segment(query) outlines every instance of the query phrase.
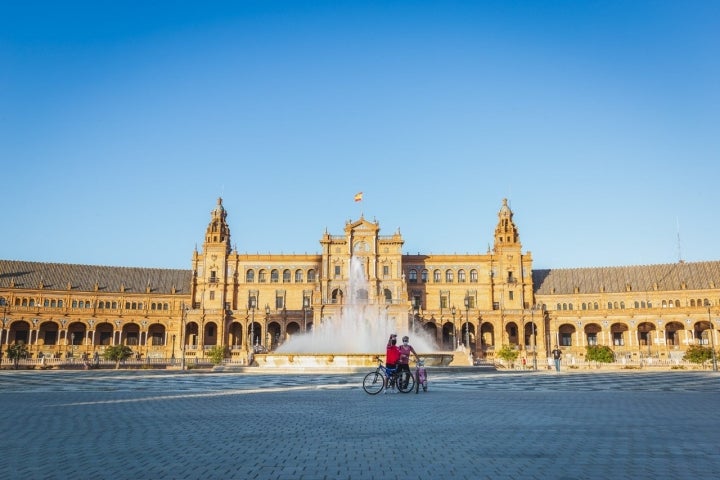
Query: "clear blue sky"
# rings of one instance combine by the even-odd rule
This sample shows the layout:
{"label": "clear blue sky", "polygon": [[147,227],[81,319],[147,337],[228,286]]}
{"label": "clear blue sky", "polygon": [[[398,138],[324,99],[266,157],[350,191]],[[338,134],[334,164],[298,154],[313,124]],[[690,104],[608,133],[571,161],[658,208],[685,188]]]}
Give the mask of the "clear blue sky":
{"label": "clear blue sky", "polygon": [[[23,1],[0,3],[0,150],[1,180],[0,259],[188,269],[195,244],[199,246],[218,196],[223,197],[238,252],[317,253],[323,231],[341,235],[346,221],[363,215],[379,220],[383,235],[401,228],[407,253],[485,253],[490,243],[503,197],[510,199],[524,250],[533,252],[536,268],[615,266],[719,259],[720,213],[720,1],[582,1],[233,1],[223,2]],[[352,201],[357,191],[365,192],[361,205]]]}

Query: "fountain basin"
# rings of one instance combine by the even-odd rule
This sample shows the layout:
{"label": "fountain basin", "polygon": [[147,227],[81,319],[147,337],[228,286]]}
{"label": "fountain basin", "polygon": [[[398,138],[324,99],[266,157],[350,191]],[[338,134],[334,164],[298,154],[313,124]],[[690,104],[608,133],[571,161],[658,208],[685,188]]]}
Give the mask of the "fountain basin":
{"label": "fountain basin", "polygon": [[[380,357],[384,362],[385,357],[384,353],[366,353],[358,354],[338,353],[334,354],[324,353],[278,353],[256,354],[252,365],[264,368],[296,368],[300,369],[311,368],[325,368],[329,369],[338,368],[342,369],[353,368],[371,368],[377,366],[376,357]],[[425,360],[425,366],[447,366],[452,362],[454,354],[450,352],[435,352],[428,354],[422,354],[418,356]]]}

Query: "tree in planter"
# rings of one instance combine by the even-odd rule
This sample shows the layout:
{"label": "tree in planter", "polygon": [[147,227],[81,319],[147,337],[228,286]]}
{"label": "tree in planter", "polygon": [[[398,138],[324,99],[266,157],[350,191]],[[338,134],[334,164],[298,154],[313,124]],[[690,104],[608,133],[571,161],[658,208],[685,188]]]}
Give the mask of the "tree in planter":
{"label": "tree in planter", "polygon": [[712,348],[699,345],[693,345],[688,348],[683,356],[683,360],[688,361],[692,363],[701,364],[703,368],[705,368],[705,364],[713,358],[713,352]]}
{"label": "tree in planter", "polygon": [[28,352],[27,347],[24,343],[15,343],[7,348],[7,358],[13,361],[13,368],[17,370],[18,366],[19,360],[28,356]]}
{"label": "tree in planter", "polygon": [[615,361],[614,353],[610,347],[606,346],[591,345],[586,347],[586,361],[593,361],[599,363],[611,363]]}
{"label": "tree in planter", "polygon": [[501,349],[495,354],[501,359],[508,363],[508,368],[518,357],[520,353],[516,349],[509,345],[503,345]]}
{"label": "tree in planter", "polygon": [[119,369],[121,361],[125,360],[131,356],[133,352],[128,346],[124,345],[114,345],[106,347],[106,348],[102,355],[104,359],[114,361],[116,362],[116,369]]}
{"label": "tree in planter", "polygon": [[210,358],[211,362],[215,365],[220,365],[226,356],[227,349],[221,346],[216,345],[207,352],[207,356]]}

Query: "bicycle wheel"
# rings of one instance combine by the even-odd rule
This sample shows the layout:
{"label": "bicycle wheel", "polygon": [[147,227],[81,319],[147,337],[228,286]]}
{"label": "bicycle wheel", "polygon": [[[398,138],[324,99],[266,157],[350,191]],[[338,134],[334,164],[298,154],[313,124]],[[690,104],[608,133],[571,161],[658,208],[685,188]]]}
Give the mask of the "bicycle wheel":
{"label": "bicycle wheel", "polygon": [[364,378],[363,383],[363,388],[365,392],[371,395],[377,394],[381,392],[385,386],[385,377],[381,374],[378,371],[368,373]]}
{"label": "bicycle wheel", "polygon": [[405,393],[412,391],[415,385],[415,380],[414,375],[408,372],[403,371],[398,374],[397,383],[397,387],[400,392]]}

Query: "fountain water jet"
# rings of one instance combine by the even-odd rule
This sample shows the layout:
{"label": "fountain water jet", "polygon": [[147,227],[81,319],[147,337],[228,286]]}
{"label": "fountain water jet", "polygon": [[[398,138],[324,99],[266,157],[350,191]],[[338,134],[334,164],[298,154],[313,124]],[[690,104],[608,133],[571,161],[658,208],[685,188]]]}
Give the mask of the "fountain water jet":
{"label": "fountain water jet", "polygon": [[408,335],[411,343],[420,356],[426,359],[426,365],[447,365],[452,359],[452,353],[440,353],[432,339],[423,331],[409,332],[406,321],[401,325],[387,314],[390,305],[383,303],[369,303],[368,285],[364,260],[354,256],[350,260],[350,274],[346,301],[339,311],[339,315],[323,318],[319,325],[313,325],[312,331],[293,335],[273,353],[255,355],[255,362],[260,366],[289,367],[350,367],[371,366],[376,364],[375,357],[380,356],[384,358],[387,339],[391,333],[397,333],[400,339],[404,335]]}

